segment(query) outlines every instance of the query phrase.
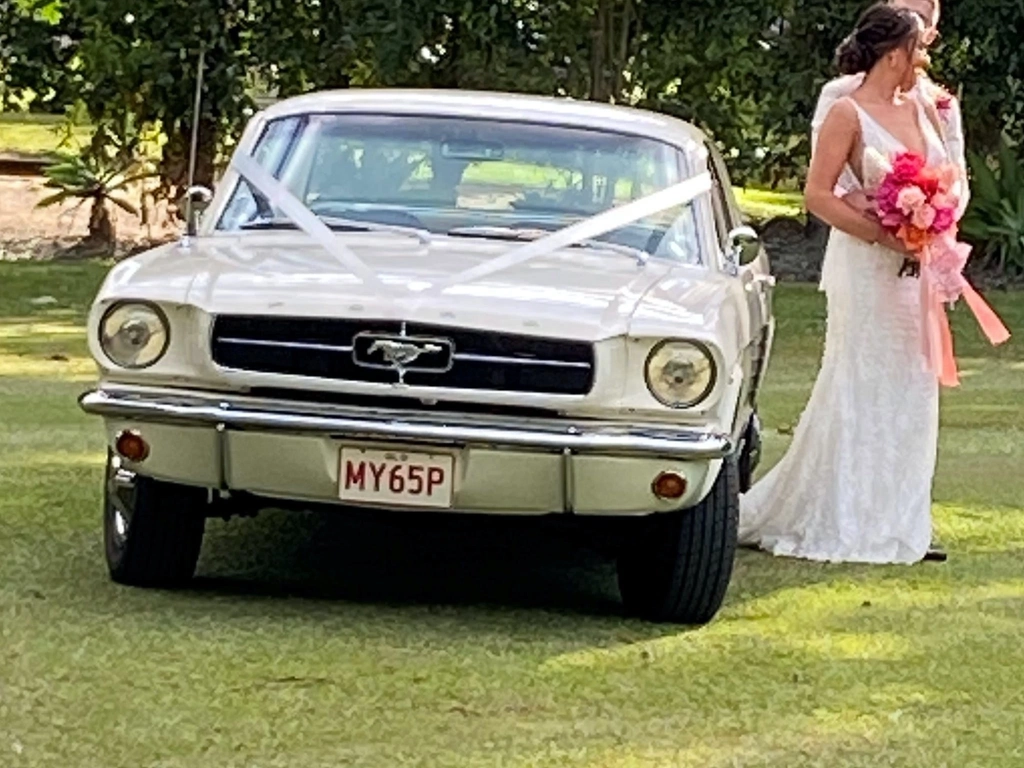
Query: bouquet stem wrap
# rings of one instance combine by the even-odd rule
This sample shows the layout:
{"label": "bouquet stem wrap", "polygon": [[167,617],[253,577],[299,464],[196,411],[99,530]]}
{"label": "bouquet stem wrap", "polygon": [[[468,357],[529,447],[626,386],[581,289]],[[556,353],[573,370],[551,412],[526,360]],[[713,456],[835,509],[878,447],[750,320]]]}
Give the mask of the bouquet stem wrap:
{"label": "bouquet stem wrap", "polygon": [[930,241],[921,251],[921,273],[920,277],[923,351],[928,369],[936,375],[943,386],[952,387],[959,385],[959,377],[953,349],[952,335],[946,308],[962,297],[971,310],[988,340],[994,345],[1002,344],[1010,338],[1010,333],[992,308],[963,276],[963,269],[971,251],[971,246],[957,241],[955,229],[946,232]]}

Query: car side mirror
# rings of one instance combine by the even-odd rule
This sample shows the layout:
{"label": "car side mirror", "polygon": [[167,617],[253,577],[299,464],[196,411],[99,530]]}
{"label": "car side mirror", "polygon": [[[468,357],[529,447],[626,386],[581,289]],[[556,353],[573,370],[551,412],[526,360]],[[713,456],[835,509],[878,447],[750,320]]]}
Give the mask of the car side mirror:
{"label": "car side mirror", "polygon": [[759,235],[752,227],[744,225],[735,228],[729,233],[728,242],[731,255],[737,265],[745,266],[753,262],[760,256],[762,249],[761,241]]}
{"label": "car side mirror", "polygon": [[186,231],[189,238],[197,235],[199,221],[203,212],[208,208],[213,198],[213,191],[204,186],[196,185],[188,188],[183,199],[183,205],[186,215]]}

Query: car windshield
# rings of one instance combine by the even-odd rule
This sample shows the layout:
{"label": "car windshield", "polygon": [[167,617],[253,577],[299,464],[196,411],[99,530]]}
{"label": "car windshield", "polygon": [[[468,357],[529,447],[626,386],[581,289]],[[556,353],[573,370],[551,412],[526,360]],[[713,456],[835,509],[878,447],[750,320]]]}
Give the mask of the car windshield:
{"label": "car windshield", "polygon": [[[329,225],[334,218],[353,230],[353,222],[409,228],[432,234],[493,239],[531,239],[676,184],[690,175],[681,149],[656,140],[602,130],[520,122],[446,117],[338,114],[311,114],[269,121],[253,152],[255,160]],[[600,236],[599,240],[679,262],[700,263],[701,255],[692,203],[671,208]],[[286,217],[242,179],[237,186],[217,224],[220,230],[291,227]]]}

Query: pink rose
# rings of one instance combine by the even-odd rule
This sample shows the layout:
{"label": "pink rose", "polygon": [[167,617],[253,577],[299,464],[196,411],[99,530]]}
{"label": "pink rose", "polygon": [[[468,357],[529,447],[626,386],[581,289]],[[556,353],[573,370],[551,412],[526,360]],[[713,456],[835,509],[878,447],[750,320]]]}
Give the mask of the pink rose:
{"label": "pink rose", "polygon": [[892,174],[896,181],[905,184],[914,181],[917,176],[924,168],[926,164],[925,158],[914,153],[907,152],[898,154],[894,159],[893,164],[893,170]]}
{"label": "pink rose", "polygon": [[880,220],[883,226],[889,229],[894,229],[898,228],[905,223],[905,217],[897,211],[884,214]]}
{"label": "pink rose", "polygon": [[955,223],[955,209],[951,207],[936,208],[935,216],[930,228],[931,232],[939,234],[949,231]]}
{"label": "pink rose", "polygon": [[943,165],[938,169],[940,190],[948,193],[953,189],[960,180],[960,170],[954,165],[950,163]]}
{"label": "pink rose", "polygon": [[924,203],[914,209],[911,218],[911,223],[917,228],[923,230],[929,230],[932,226],[936,218],[937,212],[931,205]]}
{"label": "pink rose", "polygon": [[884,213],[894,211],[898,209],[898,198],[900,191],[900,185],[890,176],[885,179],[877,191],[875,197],[876,204],[879,211]]}
{"label": "pink rose", "polygon": [[953,106],[953,97],[945,87],[931,82],[930,96],[941,118],[946,119]]}
{"label": "pink rose", "polygon": [[897,204],[899,208],[904,214],[908,215],[917,210],[928,201],[924,192],[917,185],[911,185],[900,190],[897,197]]}

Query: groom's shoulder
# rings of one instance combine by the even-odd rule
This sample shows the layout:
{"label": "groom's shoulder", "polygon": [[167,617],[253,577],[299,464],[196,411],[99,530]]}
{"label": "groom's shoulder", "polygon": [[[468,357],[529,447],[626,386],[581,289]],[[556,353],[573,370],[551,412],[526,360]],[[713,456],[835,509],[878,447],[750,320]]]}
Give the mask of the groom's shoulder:
{"label": "groom's shoulder", "polygon": [[920,82],[922,94],[932,102],[942,106],[943,104],[950,105],[958,105],[959,101],[954,93],[943,85],[926,76],[921,77]]}
{"label": "groom's shoulder", "polygon": [[857,75],[844,75],[828,81],[822,88],[820,95],[822,99],[836,99],[848,95],[854,91],[859,83],[860,79]]}

